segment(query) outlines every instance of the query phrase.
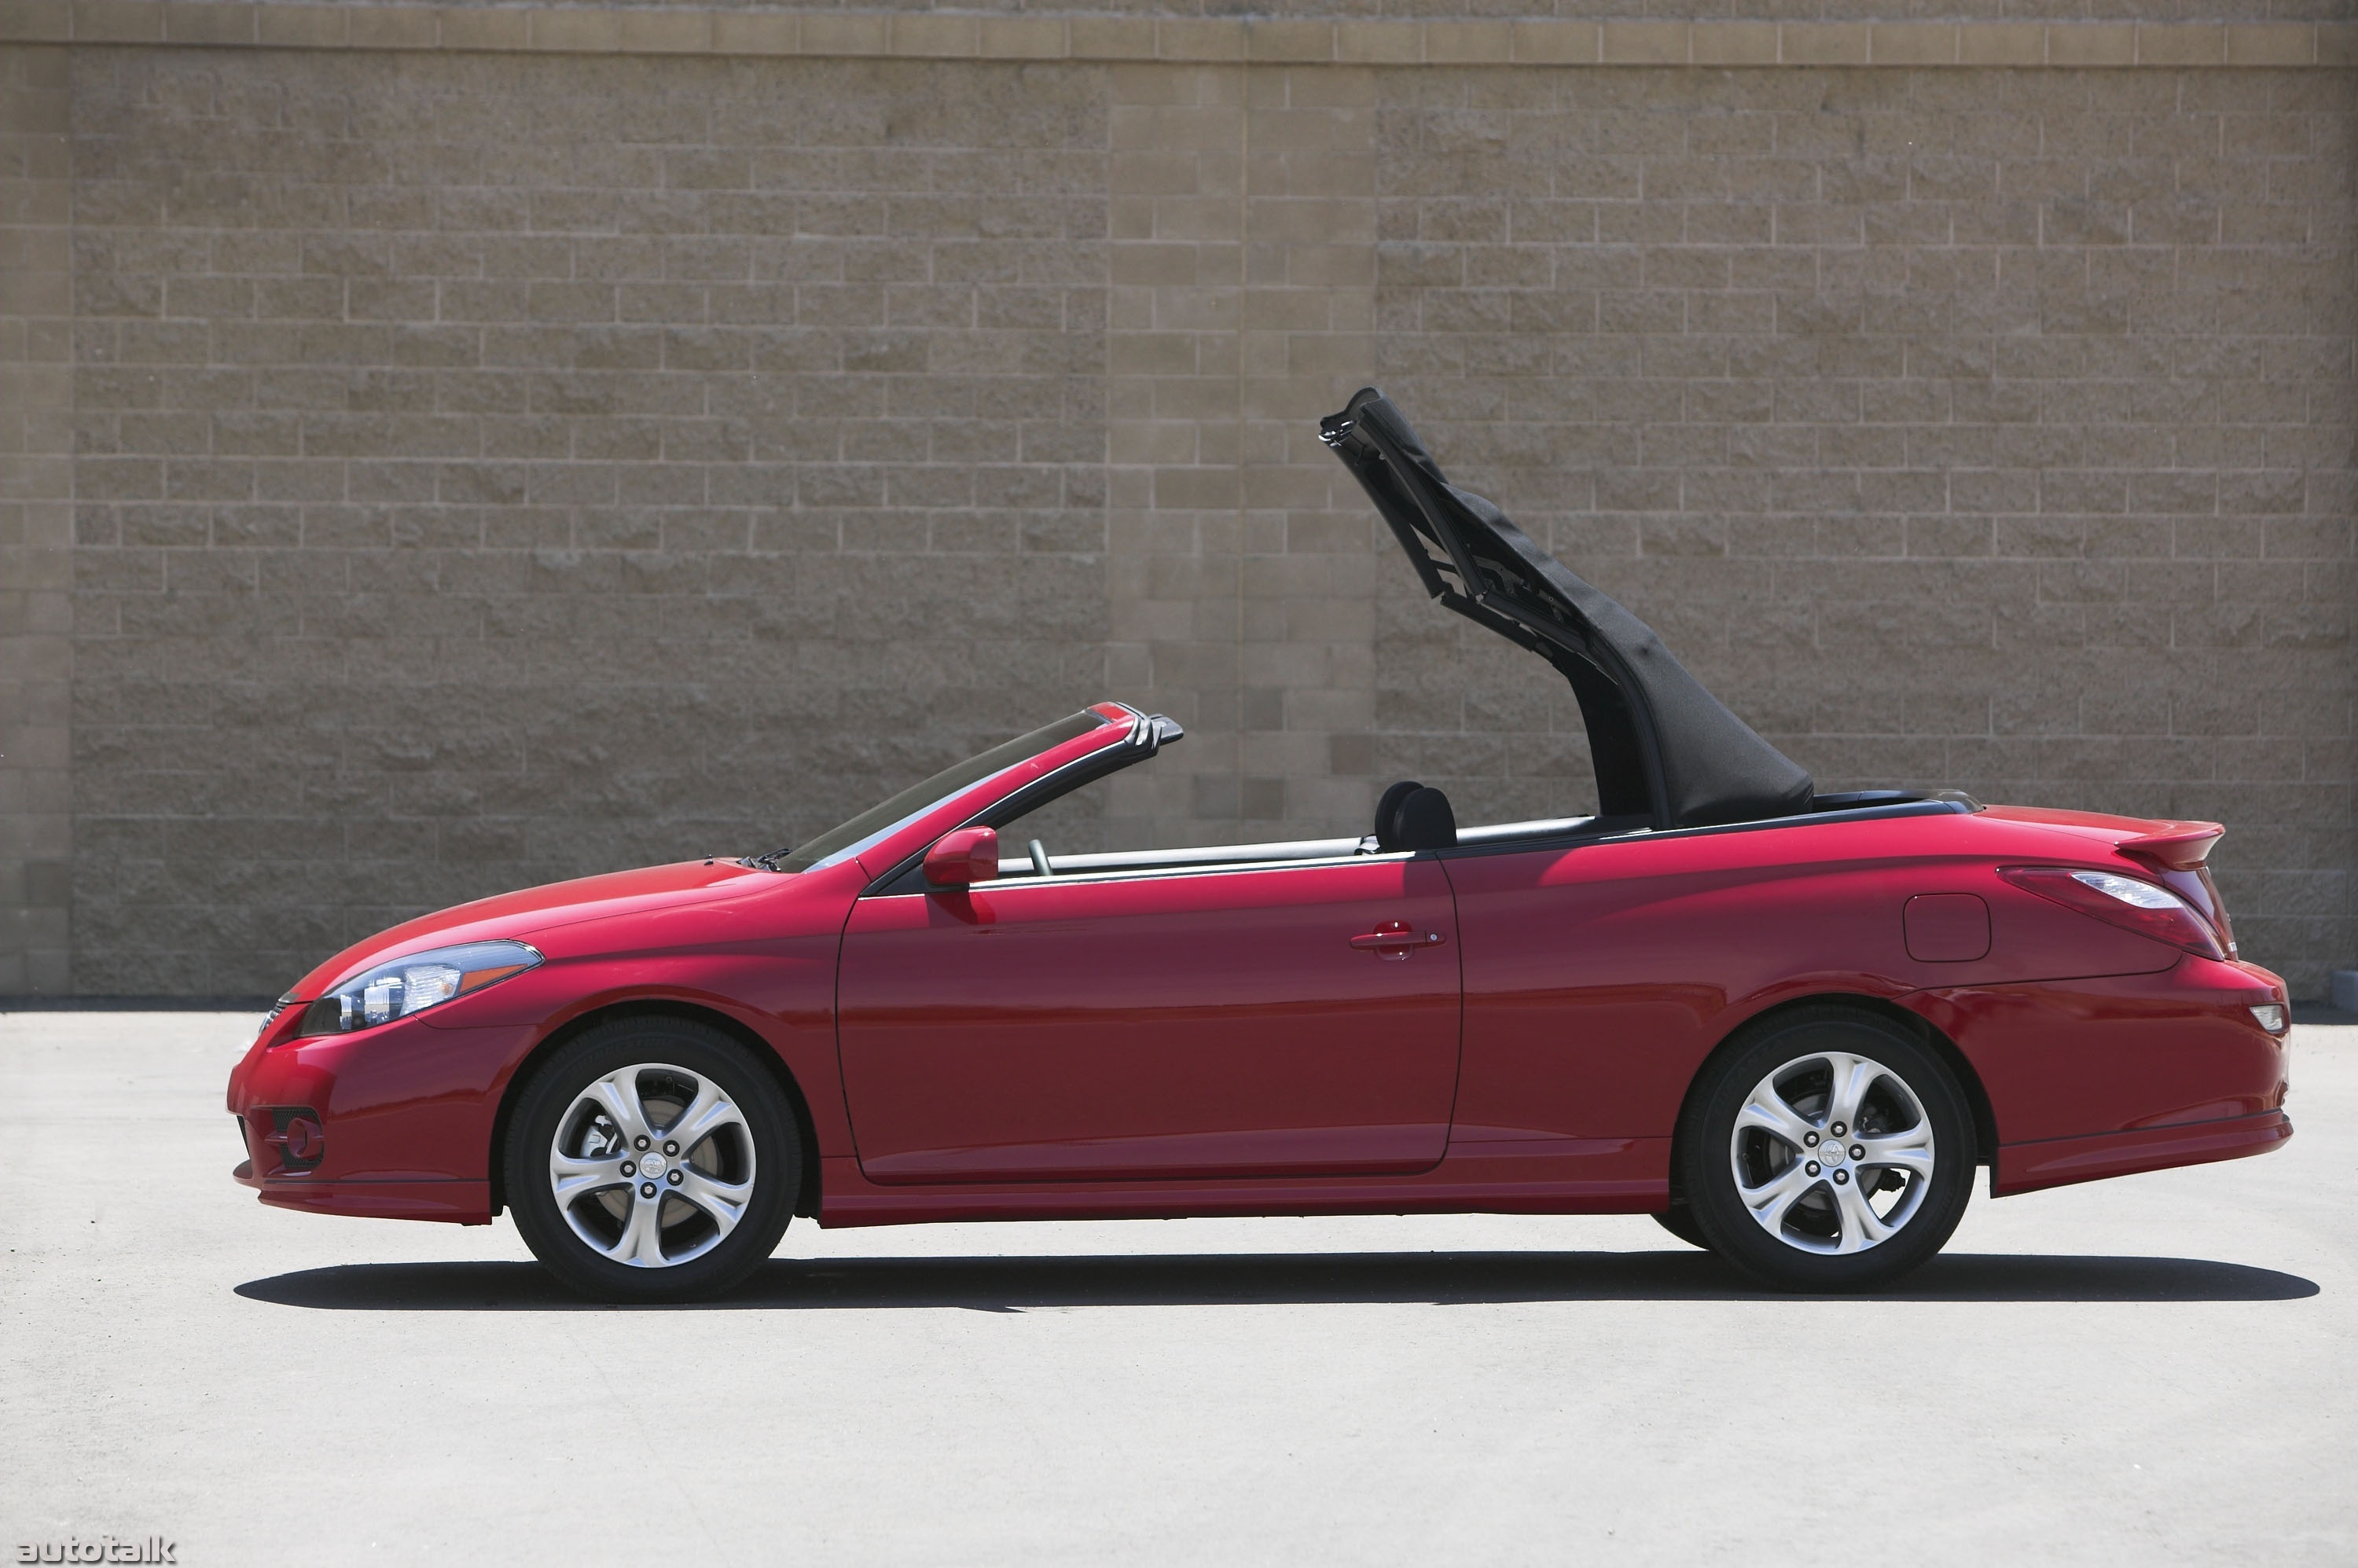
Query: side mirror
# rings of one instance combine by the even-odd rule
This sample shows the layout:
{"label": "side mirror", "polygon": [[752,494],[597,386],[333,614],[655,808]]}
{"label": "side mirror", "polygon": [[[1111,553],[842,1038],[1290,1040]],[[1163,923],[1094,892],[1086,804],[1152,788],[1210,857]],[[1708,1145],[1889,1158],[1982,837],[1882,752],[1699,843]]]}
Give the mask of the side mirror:
{"label": "side mirror", "polygon": [[954,831],[937,841],[925,854],[922,867],[926,882],[933,887],[962,887],[998,878],[1000,859],[999,838],[994,827],[970,827]]}

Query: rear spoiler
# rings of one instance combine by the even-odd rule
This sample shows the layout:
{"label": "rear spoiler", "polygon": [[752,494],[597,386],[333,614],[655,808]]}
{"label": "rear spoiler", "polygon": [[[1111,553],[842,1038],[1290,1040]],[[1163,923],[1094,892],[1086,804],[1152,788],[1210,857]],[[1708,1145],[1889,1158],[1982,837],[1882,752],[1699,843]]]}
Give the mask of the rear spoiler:
{"label": "rear spoiler", "polygon": [[2123,839],[2115,846],[2119,854],[2151,862],[2168,870],[2192,871],[2202,868],[2212,849],[2223,835],[2224,827],[2219,823],[2194,821],[2173,821],[2161,824],[2153,831]]}

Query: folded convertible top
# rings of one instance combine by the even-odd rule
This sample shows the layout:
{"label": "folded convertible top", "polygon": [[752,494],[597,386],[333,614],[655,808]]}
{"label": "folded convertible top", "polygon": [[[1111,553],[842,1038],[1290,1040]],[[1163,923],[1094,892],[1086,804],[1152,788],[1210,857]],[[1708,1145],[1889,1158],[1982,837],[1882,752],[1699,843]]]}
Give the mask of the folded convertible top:
{"label": "folded convertible top", "polygon": [[1710,695],[1673,657],[1649,626],[1544,552],[1491,502],[1450,484],[1398,409],[1375,388],[1364,388],[1340,412],[1321,421],[1321,435],[1362,485],[1397,537],[1429,592],[1445,606],[1542,656],[1568,678],[1580,705],[1596,770],[1600,816],[1643,816],[1658,829],[1759,819],[1806,811],[1813,795],[1812,778]]}

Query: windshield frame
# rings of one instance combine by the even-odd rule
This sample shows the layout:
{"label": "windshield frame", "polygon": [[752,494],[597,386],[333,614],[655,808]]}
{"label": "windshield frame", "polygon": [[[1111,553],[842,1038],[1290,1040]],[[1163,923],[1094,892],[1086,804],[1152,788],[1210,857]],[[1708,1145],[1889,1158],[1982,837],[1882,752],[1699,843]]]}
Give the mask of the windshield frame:
{"label": "windshield frame", "polygon": [[955,798],[1003,779],[1034,762],[1042,755],[1108,728],[1134,729],[1138,716],[1125,708],[1126,727],[1101,708],[1091,708],[1016,737],[968,758],[892,795],[876,806],[806,841],[744,862],[768,871],[793,873],[824,870],[857,858],[936,811]]}

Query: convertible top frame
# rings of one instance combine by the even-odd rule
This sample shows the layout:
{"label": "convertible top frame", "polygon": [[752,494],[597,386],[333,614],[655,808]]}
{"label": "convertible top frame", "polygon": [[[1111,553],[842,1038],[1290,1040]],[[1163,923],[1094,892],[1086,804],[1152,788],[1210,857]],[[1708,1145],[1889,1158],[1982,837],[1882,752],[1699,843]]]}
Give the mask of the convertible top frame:
{"label": "convertible top frame", "polygon": [[1810,810],[1815,787],[1810,774],[1770,745],[1701,687],[1642,621],[1553,559],[1487,500],[1450,484],[1398,409],[1372,386],[1357,392],[1343,410],[1322,420],[1319,434],[1358,481],[1395,535],[1428,593],[1444,607],[1538,654],[1566,677],[1579,703],[1595,768],[1600,816],[1642,817],[1659,830],[1793,815]]}

